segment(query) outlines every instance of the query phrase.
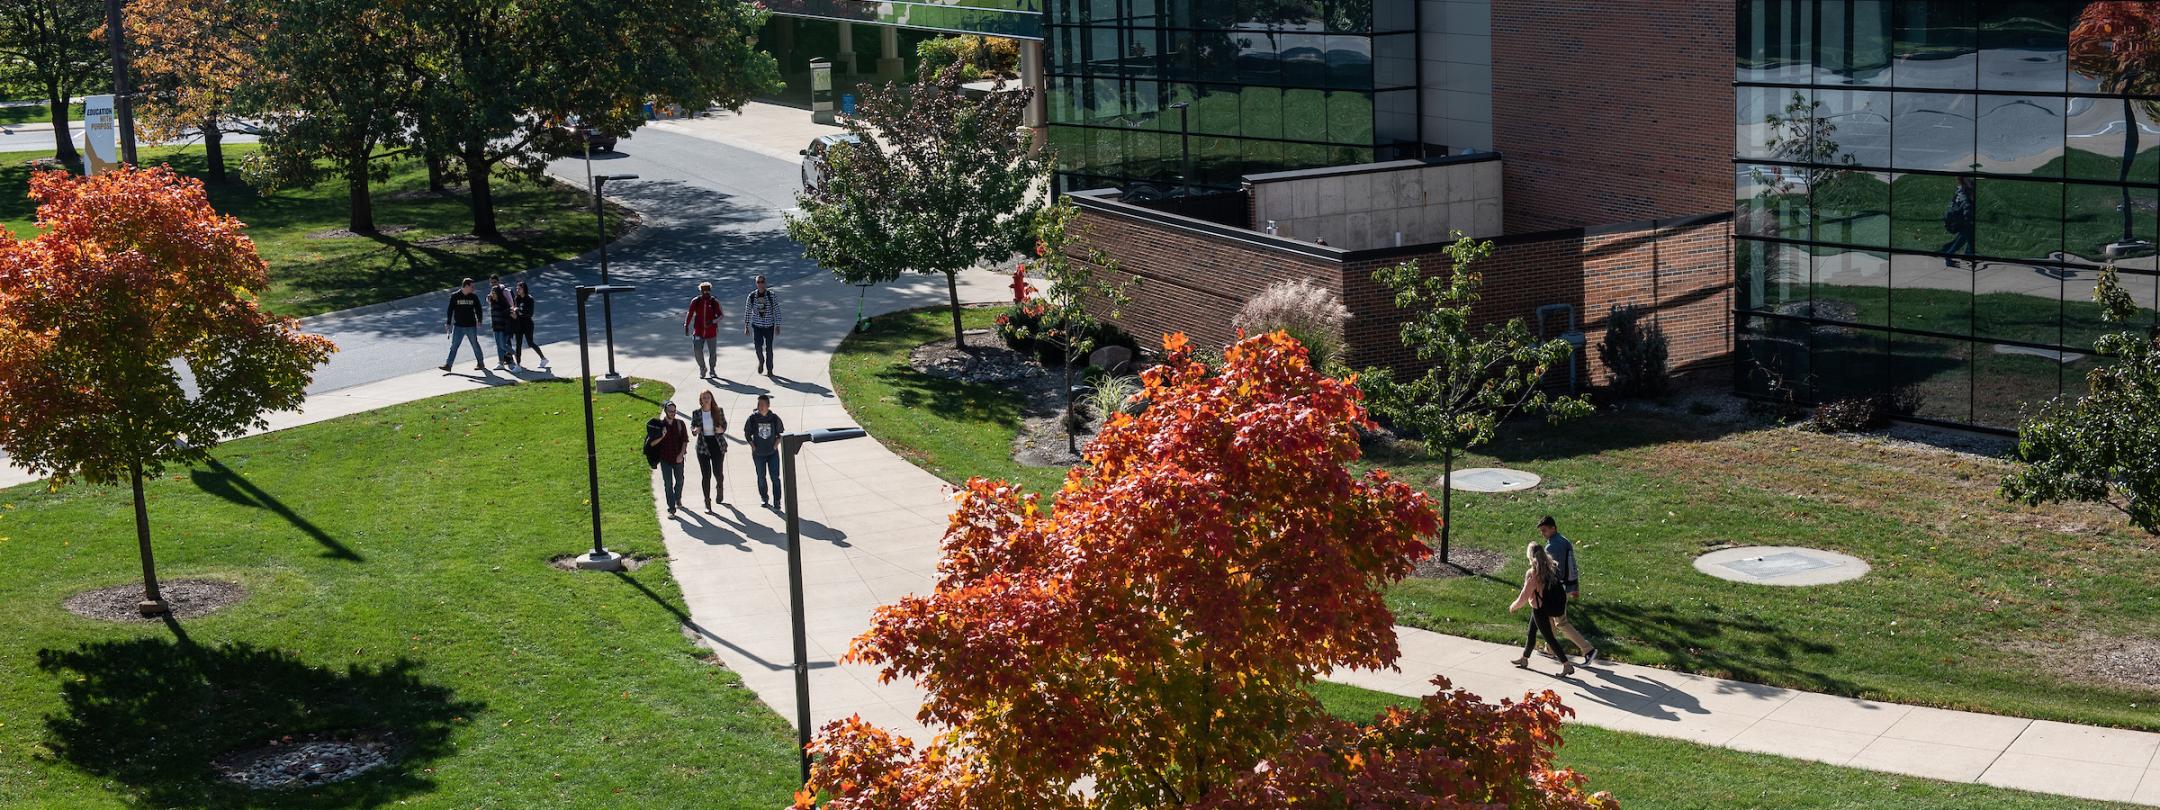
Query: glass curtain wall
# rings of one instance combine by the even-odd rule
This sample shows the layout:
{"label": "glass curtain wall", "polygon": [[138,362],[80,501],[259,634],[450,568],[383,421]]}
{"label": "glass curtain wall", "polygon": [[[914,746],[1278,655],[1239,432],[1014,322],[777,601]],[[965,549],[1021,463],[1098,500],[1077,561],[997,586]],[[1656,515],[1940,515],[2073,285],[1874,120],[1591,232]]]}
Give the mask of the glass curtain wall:
{"label": "glass curtain wall", "polygon": [[1134,198],[1237,188],[1243,174],[1370,162],[1416,153],[1416,84],[1415,0],[1051,0],[1045,20],[1049,138],[1059,157],[1061,189],[1118,187]]}
{"label": "glass curtain wall", "polygon": [[2116,37],[2160,38],[2160,5],[2049,0],[1743,0],[1738,4],[1735,138],[1738,379],[1744,394],[1812,401],[1895,395],[1921,419],[1999,429],[2015,429],[2022,413],[2059,394],[2081,394],[2087,371],[2108,358],[2092,356],[2092,339],[2107,329],[2091,296],[2099,268],[2113,259],[2149,326],[2160,303],[2153,244],[2160,231],[2160,52]]}

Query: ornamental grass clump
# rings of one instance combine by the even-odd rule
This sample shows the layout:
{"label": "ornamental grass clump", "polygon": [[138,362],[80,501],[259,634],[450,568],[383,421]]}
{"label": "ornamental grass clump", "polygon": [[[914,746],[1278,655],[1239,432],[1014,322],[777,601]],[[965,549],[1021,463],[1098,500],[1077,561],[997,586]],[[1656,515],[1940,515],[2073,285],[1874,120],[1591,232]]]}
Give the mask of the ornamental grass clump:
{"label": "ornamental grass clump", "polygon": [[1250,335],[1282,331],[1306,347],[1311,365],[1324,370],[1334,370],[1348,350],[1343,330],[1350,313],[1336,293],[1310,278],[1275,282],[1245,303],[1233,320],[1233,326]]}

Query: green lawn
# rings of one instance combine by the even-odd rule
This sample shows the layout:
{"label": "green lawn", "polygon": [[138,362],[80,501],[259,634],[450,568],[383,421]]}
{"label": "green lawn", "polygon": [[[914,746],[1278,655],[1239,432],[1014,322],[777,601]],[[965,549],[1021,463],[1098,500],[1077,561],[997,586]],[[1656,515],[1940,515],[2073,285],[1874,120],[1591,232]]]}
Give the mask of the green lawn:
{"label": "green lawn", "polygon": [[[17,126],[25,124],[50,123],[50,106],[44,101],[32,106],[18,106],[0,107],[0,126]],[[81,103],[71,103],[69,107],[69,121],[78,122],[82,119],[83,107]]]}
{"label": "green lawn", "polygon": [[[270,269],[271,286],[261,294],[266,308],[285,315],[304,316],[451,288],[461,278],[520,272],[595,248],[595,228],[587,196],[562,184],[498,181],[494,187],[500,227],[508,240],[498,244],[457,238],[470,231],[470,208],[462,197],[427,194],[425,165],[413,160],[391,160],[388,178],[373,184],[375,220],[380,229],[408,228],[376,237],[326,236],[347,223],[346,189],[337,179],[263,195],[239,179],[238,166],[255,148],[245,144],[224,147],[232,180],[209,188],[214,207],[244,221]],[[20,237],[33,234],[34,206],[25,194],[29,169],[16,159],[0,166],[0,225]],[[200,146],[143,149],[144,164],[165,163],[184,173],[201,176],[205,164]],[[621,211],[611,211],[610,233],[621,233]]]}
{"label": "green lawn", "polygon": [[[1777,808],[1781,810],[1962,810],[1966,808],[2099,810],[2121,805],[2042,795],[1986,786],[1939,781],[1706,746],[1688,742],[1571,724],[1565,728],[1557,763],[1587,775],[1592,789],[1610,791],[1627,810],[1741,810],[1745,808]],[[1311,689],[1333,715],[1362,723],[1388,706],[1412,703],[1410,698],[1324,682]]]}
{"label": "green lawn", "polygon": [[[0,777],[0,807],[778,807],[796,786],[791,728],[682,635],[684,602],[663,560],[626,575],[560,572],[548,560],[590,546],[579,390],[574,384],[539,382],[437,398],[229,443],[207,465],[170,471],[149,487],[150,516],[164,578],[217,577],[244,583],[251,595],[226,611],[167,625],[113,625],[75,617],[60,606],[75,591],[132,582],[139,575],[126,490],[33,485],[0,491],[0,547],[13,562],[0,590]],[[293,734],[340,730],[389,731],[405,745],[402,762],[355,781],[293,793],[247,794],[218,782],[208,765],[217,756]],[[606,534],[613,549],[650,555],[664,554],[637,437],[665,386],[647,383],[632,395],[598,399]]]}
{"label": "green lawn", "polygon": [[[1601,415],[1559,427],[1522,425],[1458,466],[1511,466],[1541,474],[1545,484],[1528,492],[1455,498],[1454,543],[1504,553],[1512,562],[1493,577],[1406,581],[1389,597],[1400,623],[1496,642],[1520,642],[1521,620],[1505,611],[1519,583],[1521,549],[1539,515],[1554,514],[1580,547],[1587,581],[1578,623],[1620,660],[1826,693],[2122,727],[2160,729],[2159,690],[2107,684],[2085,674],[2106,638],[2148,638],[2160,615],[2160,571],[2130,562],[2156,544],[2100,508],[2015,508],[1995,494],[2004,463],[1782,429],[1723,430],[1688,418],[1632,412]],[[935,311],[890,315],[844,343],[834,365],[835,389],[854,417],[895,451],[951,482],[975,475],[1005,478],[1046,493],[1057,484],[1059,471],[1019,467],[1008,455],[1020,403],[1007,390],[928,379],[906,366],[906,351],[943,333]],[[1692,570],[1695,555],[1726,544],[1824,546],[1868,559],[1875,571],[1858,582],[1807,589],[1768,588],[1716,580]],[[1437,493],[1438,463],[1408,450],[1377,453],[1367,461]],[[971,311],[972,325],[988,324],[990,310]]]}

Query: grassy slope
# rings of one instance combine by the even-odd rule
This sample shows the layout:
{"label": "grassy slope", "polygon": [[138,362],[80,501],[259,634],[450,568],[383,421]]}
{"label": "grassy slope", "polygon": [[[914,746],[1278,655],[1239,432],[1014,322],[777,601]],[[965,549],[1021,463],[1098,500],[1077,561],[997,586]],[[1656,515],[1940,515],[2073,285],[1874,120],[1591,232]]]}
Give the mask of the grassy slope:
{"label": "grassy slope", "polygon": [[[1581,547],[1589,581],[1580,623],[1623,660],[1822,692],[2136,728],[2160,728],[2154,692],[2088,684],[2060,672],[2061,655],[2034,652],[2077,640],[2080,632],[2105,637],[2140,634],[2160,619],[2160,573],[2122,563],[2124,552],[2153,545],[2103,511],[2071,508],[2023,509],[2002,503],[1994,492],[2004,465],[1966,457],[1899,449],[1787,430],[1756,430],[1725,435],[1669,416],[1612,414],[1561,427],[1520,429],[1460,466],[1512,465],[1540,473],[1546,485],[1526,493],[1456,498],[1454,542],[1517,556],[1539,514],[1555,514]],[[949,481],[986,474],[1046,492],[1059,481],[1059,471],[1019,467],[1007,454],[1019,406],[1004,390],[927,379],[906,367],[906,351],[943,334],[936,311],[882,317],[872,332],[848,338],[834,364],[836,390],[854,417],[894,450]],[[1808,589],[1761,588],[1711,579],[1692,570],[1692,557],[1720,543],[1816,545],[1857,554],[1874,564],[1875,573],[1855,583]],[[1520,641],[1520,620],[1505,613],[1521,570],[1513,564],[1493,579],[1411,580],[1390,594],[1400,622],[1444,632],[1509,643]],[[1429,489],[1439,466],[1415,454],[1390,454],[1371,461]],[[970,325],[986,324],[993,313],[975,310]]]}
{"label": "grassy slope", "polygon": [[[1557,754],[1558,764],[1588,775],[1592,789],[1610,791],[1627,810],[1741,810],[1745,808],[1778,808],[1782,810],[1962,810],[1966,808],[2095,810],[2120,806],[1976,785],[1945,782],[1711,747],[1681,741],[1570,724],[1564,732],[1565,744]],[[1333,715],[1362,722],[1388,706],[1407,702],[1407,698],[1325,682],[1312,689]]]}
{"label": "grassy slope", "polygon": [[[49,105],[42,102],[33,106],[20,106],[0,107],[0,125],[13,126],[28,124],[49,123],[51,118]],[[79,103],[72,103],[69,107],[69,119],[72,125],[81,122],[83,106]]]}
{"label": "grassy slope", "polygon": [[[594,247],[594,227],[586,197],[570,188],[550,183],[497,182],[495,190],[500,226],[509,239],[501,244],[474,243],[440,244],[431,241],[468,232],[471,210],[461,197],[427,195],[425,166],[409,159],[389,162],[389,178],[372,185],[378,227],[411,226],[410,230],[379,237],[316,238],[310,235],[343,227],[347,220],[346,189],[338,179],[263,195],[238,179],[238,167],[255,147],[243,144],[224,147],[232,180],[209,188],[215,207],[244,221],[271,271],[271,285],[262,295],[266,307],[281,314],[304,316],[450,288],[462,277],[517,272],[578,254]],[[0,163],[0,225],[22,238],[33,234],[34,206],[24,193],[29,170],[18,159]],[[181,172],[201,177],[205,163],[201,147],[146,148],[141,155],[145,164],[168,163]],[[619,233],[620,213],[612,212],[611,232]]]}
{"label": "grassy slope", "polygon": [[[243,806],[617,807],[628,806],[776,807],[787,800],[796,768],[788,726],[680,634],[683,598],[662,562],[625,576],[558,571],[547,560],[590,544],[578,388],[558,383],[514,386],[444,397],[230,443],[214,452],[218,465],[169,471],[150,488],[150,514],[163,577],[219,576],[244,583],[252,595],[222,613],[184,621],[184,644],[162,625],[119,626],[76,618],[59,605],[73,591],[129,582],[138,574],[126,491],[74,485],[49,494],[38,484],[0,492],[0,530],[13,570],[0,583],[0,721],[0,807]],[[294,795],[244,795],[212,782],[210,758],[288,733],[356,728],[397,730],[411,751],[390,774]],[[646,554],[663,553],[636,438],[663,386],[646,384],[637,395],[598,399],[607,538],[611,548]]]}

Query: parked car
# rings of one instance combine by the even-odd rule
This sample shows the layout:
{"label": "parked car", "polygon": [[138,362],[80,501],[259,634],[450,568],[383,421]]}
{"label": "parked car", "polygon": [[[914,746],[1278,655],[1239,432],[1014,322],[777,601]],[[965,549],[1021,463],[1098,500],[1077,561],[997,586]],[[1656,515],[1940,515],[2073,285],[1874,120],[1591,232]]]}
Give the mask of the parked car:
{"label": "parked car", "polygon": [[803,157],[801,165],[801,180],[804,191],[814,190],[824,177],[827,153],[835,145],[843,143],[854,144],[861,143],[860,137],[852,133],[836,133],[820,136],[815,139],[804,149],[798,151]]}
{"label": "parked car", "polygon": [[580,125],[572,128],[573,137],[583,138],[593,151],[600,152],[611,152],[615,150],[618,140],[616,135],[604,132],[592,127]]}

